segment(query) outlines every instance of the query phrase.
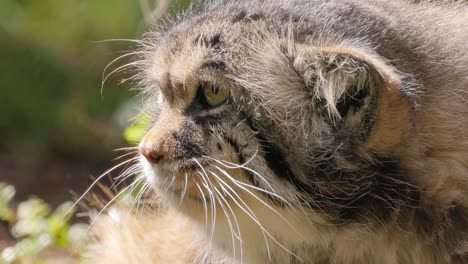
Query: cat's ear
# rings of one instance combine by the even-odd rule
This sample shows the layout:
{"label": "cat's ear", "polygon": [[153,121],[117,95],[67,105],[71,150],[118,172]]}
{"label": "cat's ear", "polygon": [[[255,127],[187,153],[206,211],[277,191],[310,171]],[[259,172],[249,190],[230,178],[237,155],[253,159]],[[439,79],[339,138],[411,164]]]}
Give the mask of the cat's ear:
{"label": "cat's ear", "polygon": [[311,103],[317,111],[334,129],[335,134],[342,142],[347,140],[356,141],[366,141],[366,148],[381,152],[387,151],[400,142],[404,135],[408,133],[411,125],[410,116],[411,100],[411,90],[407,90],[402,84],[401,77],[392,66],[383,59],[375,55],[361,50],[337,48],[315,48],[305,47],[297,49],[293,62],[294,69],[300,76],[308,92],[312,95]]}
{"label": "cat's ear", "polygon": [[355,120],[358,118],[370,118],[367,116],[377,108],[377,101],[382,92],[382,89],[397,85],[397,80],[390,67],[386,65],[375,57],[368,55],[363,52],[349,49],[337,48],[313,48],[303,47],[298,49],[295,57],[293,63],[295,70],[302,78],[307,90],[312,94],[313,101],[328,119],[334,123],[341,123],[345,121],[349,118],[353,118],[353,122],[359,122],[364,120]]}

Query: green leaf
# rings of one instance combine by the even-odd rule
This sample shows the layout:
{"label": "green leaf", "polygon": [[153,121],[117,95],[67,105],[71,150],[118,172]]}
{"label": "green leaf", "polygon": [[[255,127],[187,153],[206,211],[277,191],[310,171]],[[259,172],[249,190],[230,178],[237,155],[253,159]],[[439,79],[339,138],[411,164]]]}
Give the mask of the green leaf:
{"label": "green leaf", "polygon": [[5,183],[0,182],[0,206],[8,206],[9,202],[10,203],[16,192],[15,188],[12,186]]}
{"label": "green leaf", "polygon": [[138,143],[143,137],[145,133],[145,129],[144,128],[140,126],[134,125],[124,130],[123,136],[129,143],[134,144]]}
{"label": "green leaf", "polygon": [[12,223],[16,220],[16,215],[14,211],[9,207],[9,205],[16,192],[14,187],[5,183],[0,183],[0,220],[3,220]]}
{"label": "green leaf", "polygon": [[45,217],[49,214],[51,210],[48,204],[47,204],[43,201],[40,199],[36,198],[32,198],[28,200],[19,204],[18,209],[18,219],[21,220],[36,220],[41,219]]}
{"label": "green leaf", "polygon": [[123,135],[124,137],[129,143],[134,144],[138,143],[143,137],[145,134],[147,130],[151,120],[151,116],[147,113],[140,113],[136,118],[134,123],[130,126],[124,130]]}
{"label": "green leaf", "polygon": [[14,255],[14,259],[20,259],[26,257],[33,256],[37,257],[39,254],[41,252],[49,246],[51,245],[52,241],[52,240],[49,235],[43,234],[41,236],[33,238],[26,238],[16,243],[16,245],[12,248],[12,252],[9,252]]}
{"label": "green leaf", "polygon": [[43,233],[47,232],[49,230],[47,221],[46,217],[50,211],[50,207],[46,203],[39,199],[35,198],[32,198],[28,200],[19,204],[17,211],[17,221],[12,228],[12,232],[14,236],[18,238],[25,236],[38,236]]}

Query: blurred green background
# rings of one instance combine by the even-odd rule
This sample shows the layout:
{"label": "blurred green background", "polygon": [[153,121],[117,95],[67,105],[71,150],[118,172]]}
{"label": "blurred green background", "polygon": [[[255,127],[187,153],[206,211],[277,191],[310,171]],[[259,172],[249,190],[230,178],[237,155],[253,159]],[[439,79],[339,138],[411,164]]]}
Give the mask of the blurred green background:
{"label": "blurred green background", "polygon": [[[119,80],[128,77],[130,73],[114,74],[106,81],[102,97],[100,92],[103,71],[107,64],[119,56],[136,49],[134,43],[122,41],[104,41],[114,39],[138,39],[147,28],[142,13],[141,1],[135,0],[0,0],[0,182],[6,182],[15,186],[17,190],[16,199],[20,200],[35,195],[54,205],[71,198],[71,191],[81,193],[92,181],[92,176],[96,177],[116,163],[110,160],[122,153],[114,152],[116,148],[127,146],[122,136],[123,129],[129,125],[128,104],[135,94],[130,91],[131,84],[119,85]],[[185,7],[188,1],[171,1],[168,13]],[[129,62],[124,59],[112,65],[108,72]]]}
{"label": "blurred green background", "polygon": [[[131,77],[132,72],[117,72],[109,77],[102,88],[103,76],[130,62],[131,58],[126,57],[111,64],[115,59],[137,49],[135,42],[119,40],[126,39],[140,39],[149,26],[152,15],[156,14],[160,17],[184,8],[189,4],[187,0],[0,0],[0,263],[87,263],[80,255],[87,240],[88,226],[82,222],[89,218],[72,218],[76,208],[70,212],[71,202],[83,193],[98,176],[125,159],[113,160],[124,153],[115,149],[129,146],[128,137],[133,117],[138,114],[137,93],[131,91],[132,83],[120,84],[123,79]],[[116,170],[108,176],[117,177],[120,171]],[[99,193],[99,187],[92,190]],[[111,181],[105,178],[103,183]]]}

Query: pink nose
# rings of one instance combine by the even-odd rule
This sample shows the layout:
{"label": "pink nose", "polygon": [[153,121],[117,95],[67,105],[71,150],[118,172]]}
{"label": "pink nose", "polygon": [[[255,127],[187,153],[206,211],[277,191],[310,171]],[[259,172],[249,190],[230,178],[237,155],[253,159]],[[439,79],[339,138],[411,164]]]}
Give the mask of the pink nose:
{"label": "pink nose", "polygon": [[155,164],[156,164],[163,158],[164,154],[162,151],[159,151],[153,148],[144,147],[140,147],[140,152],[150,163]]}

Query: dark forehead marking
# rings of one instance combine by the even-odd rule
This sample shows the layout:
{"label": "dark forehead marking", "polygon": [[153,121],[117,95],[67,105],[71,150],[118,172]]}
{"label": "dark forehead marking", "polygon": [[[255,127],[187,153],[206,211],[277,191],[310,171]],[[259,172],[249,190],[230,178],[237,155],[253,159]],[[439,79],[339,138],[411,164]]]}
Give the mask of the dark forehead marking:
{"label": "dark forehead marking", "polygon": [[198,45],[200,44],[206,47],[210,48],[219,49],[223,42],[222,43],[222,38],[221,33],[217,33],[210,36],[203,35],[202,33],[198,33],[195,37],[193,41],[193,45]]}
{"label": "dark forehead marking", "polygon": [[221,35],[222,34],[218,33],[214,35],[213,35],[209,41],[209,46],[212,47],[216,48],[217,47],[221,45]]}
{"label": "dark forehead marking", "polygon": [[203,63],[201,67],[199,68],[206,68],[212,70],[218,70],[222,71],[226,70],[227,67],[225,62],[223,61],[208,61],[204,63]]}
{"label": "dark forehead marking", "polygon": [[243,10],[236,15],[234,17],[231,21],[232,23],[236,23],[241,21],[242,20],[246,17],[247,13],[247,12]]}
{"label": "dark forehead marking", "polygon": [[253,21],[260,20],[265,18],[265,15],[262,13],[254,13],[249,16],[249,20]]}
{"label": "dark forehead marking", "polygon": [[246,23],[255,21],[265,19],[265,15],[264,14],[260,12],[256,13],[253,13],[249,15],[248,14],[245,10],[243,10],[239,12],[239,13],[235,15],[231,21],[233,23],[244,22]]}

